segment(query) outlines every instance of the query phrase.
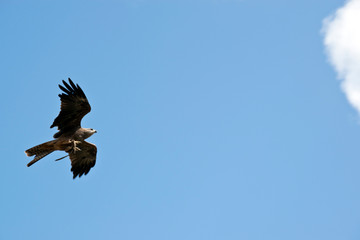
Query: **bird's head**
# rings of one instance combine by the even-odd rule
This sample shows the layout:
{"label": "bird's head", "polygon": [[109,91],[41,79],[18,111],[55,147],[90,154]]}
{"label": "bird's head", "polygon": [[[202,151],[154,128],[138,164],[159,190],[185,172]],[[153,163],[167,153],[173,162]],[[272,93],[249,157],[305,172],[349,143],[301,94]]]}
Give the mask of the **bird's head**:
{"label": "bird's head", "polygon": [[93,135],[95,133],[96,133],[98,132],[94,129],[90,128],[86,128],[86,132],[88,136],[86,137],[89,137]]}

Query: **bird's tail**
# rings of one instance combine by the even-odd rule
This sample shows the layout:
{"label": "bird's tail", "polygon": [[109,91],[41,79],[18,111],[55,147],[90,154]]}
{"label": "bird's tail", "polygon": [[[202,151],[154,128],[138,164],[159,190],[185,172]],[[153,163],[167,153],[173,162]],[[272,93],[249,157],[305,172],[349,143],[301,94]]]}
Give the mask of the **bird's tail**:
{"label": "bird's tail", "polygon": [[33,147],[25,151],[25,154],[26,152],[27,156],[31,156],[35,155],[34,159],[27,164],[28,168],[29,167],[41,159],[54,151],[54,145],[56,140],[52,140]]}

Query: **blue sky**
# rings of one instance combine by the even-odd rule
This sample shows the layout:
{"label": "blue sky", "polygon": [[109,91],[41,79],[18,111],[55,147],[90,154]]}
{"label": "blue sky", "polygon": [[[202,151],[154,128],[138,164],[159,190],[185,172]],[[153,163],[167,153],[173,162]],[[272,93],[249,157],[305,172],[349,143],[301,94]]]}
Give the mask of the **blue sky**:
{"label": "blue sky", "polygon": [[[339,0],[273,0],[255,0],[123,1],[26,1],[21,2],[1,1],[0,6],[1,79],[0,109],[2,164],[0,178],[1,199],[0,239],[136,239],[277,240],[360,239],[360,130],[358,113],[348,102],[326,54],[321,31],[324,19],[345,3]],[[59,112],[58,84],[69,76],[83,88],[93,109],[83,120],[82,125],[99,131],[88,140],[98,146],[97,164],[88,175],[73,181],[69,160],[53,161],[64,153],[54,153],[27,169],[26,164],[31,160],[23,152],[28,148],[51,139],[56,130],[48,128]]]}

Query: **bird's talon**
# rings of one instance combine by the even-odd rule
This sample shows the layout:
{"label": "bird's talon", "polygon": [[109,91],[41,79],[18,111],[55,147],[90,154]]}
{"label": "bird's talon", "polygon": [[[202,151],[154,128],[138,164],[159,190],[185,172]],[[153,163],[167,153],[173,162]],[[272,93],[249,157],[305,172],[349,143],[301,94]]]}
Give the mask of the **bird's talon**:
{"label": "bird's talon", "polygon": [[71,152],[76,153],[77,151],[81,151],[81,149],[77,147],[78,146],[76,145],[81,143],[81,141],[70,140],[70,141],[72,144],[71,149],[70,147],[69,151],[73,151]]}

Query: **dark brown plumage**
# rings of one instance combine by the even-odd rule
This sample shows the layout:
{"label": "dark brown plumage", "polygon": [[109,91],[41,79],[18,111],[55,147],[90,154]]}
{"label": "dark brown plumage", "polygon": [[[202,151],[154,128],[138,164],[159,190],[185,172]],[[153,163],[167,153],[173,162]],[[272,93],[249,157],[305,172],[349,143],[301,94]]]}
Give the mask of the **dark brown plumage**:
{"label": "dark brown plumage", "polygon": [[77,145],[77,146],[82,150],[74,153],[70,152],[69,155],[71,162],[72,166],[71,170],[73,173],[73,179],[77,176],[81,177],[84,173],[86,175],[95,164],[96,163],[96,159],[97,149],[95,145],[84,141]]}
{"label": "dark brown plumage", "polygon": [[59,94],[61,102],[61,107],[59,115],[55,119],[50,128],[57,126],[59,131],[54,136],[55,140],[49,141],[29,149],[24,152],[28,155],[26,156],[31,156],[35,155],[34,159],[28,163],[28,167],[54,151],[59,150],[67,152],[70,158],[72,166],[71,170],[73,173],[73,178],[80,177],[87,174],[96,162],[97,149],[95,145],[85,141],[85,139],[96,133],[96,130],[89,128],[81,128],[81,121],[84,116],[91,111],[90,105],[82,89],[69,78],[69,84],[63,80],[64,86],[59,85],[59,87],[64,93]]}
{"label": "dark brown plumage", "polygon": [[79,86],[74,84],[70,78],[68,78],[70,85],[65,82],[64,80],[62,81],[65,87],[59,85],[59,88],[65,92],[59,95],[61,102],[61,110],[59,114],[55,119],[53,123],[50,128],[57,126],[59,131],[54,135],[54,139],[60,137],[63,133],[67,133],[72,131],[76,131],[80,126],[81,121],[84,116],[91,111],[91,107],[83,91]]}

